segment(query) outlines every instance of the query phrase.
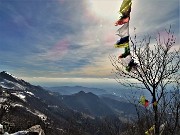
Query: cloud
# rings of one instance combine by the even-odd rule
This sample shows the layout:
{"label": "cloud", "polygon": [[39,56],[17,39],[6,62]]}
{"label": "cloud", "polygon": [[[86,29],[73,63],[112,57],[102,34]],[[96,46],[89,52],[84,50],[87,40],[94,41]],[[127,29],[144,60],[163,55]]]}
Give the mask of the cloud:
{"label": "cloud", "polygon": [[[58,77],[65,78],[78,77],[80,78],[85,77],[98,78],[111,77],[111,70],[112,66],[108,58],[109,54],[118,54],[124,51],[123,49],[114,49],[113,44],[120,38],[114,34],[119,27],[115,27],[114,23],[119,17],[118,11],[121,1],[117,0],[110,1],[104,0],[93,0],[87,1],[77,0],[72,2],[72,0],[67,1],[63,0],[53,1],[44,0],[46,1],[37,0],[36,2],[32,0],[27,2],[21,1],[11,3],[9,0],[0,3],[0,19],[4,21],[0,21],[0,28],[4,27],[3,29],[5,33],[0,32],[0,35],[4,37],[0,39],[1,44],[0,49],[2,50],[0,54],[0,59],[3,63],[5,67],[13,67],[17,72],[23,76],[36,77],[40,76],[45,77]],[[135,26],[136,28],[138,36],[149,34],[153,34],[157,31],[161,31],[168,27],[171,23],[175,29],[177,35],[177,28],[179,28],[179,21],[178,16],[176,13],[179,8],[178,5],[178,0],[169,1],[155,0],[145,1],[143,0],[133,1],[130,24],[130,33],[133,37],[133,30]],[[12,61],[10,62],[4,62],[6,61]]]}
{"label": "cloud", "polygon": [[133,28],[136,27],[137,29],[137,31],[136,32],[144,34],[145,33],[151,34],[158,31],[163,29],[163,30],[171,25],[175,26],[174,27],[174,29],[179,28],[179,21],[178,17],[179,5],[179,1],[177,0],[167,1],[169,0],[164,1],[160,0],[154,0],[148,1],[141,0],[137,1],[134,1],[132,6],[131,19],[130,23],[131,31],[133,31]]}
{"label": "cloud", "polygon": [[58,42],[54,44],[56,45],[52,45],[47,51],[46,49],[46,52],[39,55],[38,57],[40,57],[40,59],[48,60],[53,61],[59,60],[59,58],[63,57],[68,51],[69,40],[66,38],[64,39],[63,39],[59,41],[56,41]]}

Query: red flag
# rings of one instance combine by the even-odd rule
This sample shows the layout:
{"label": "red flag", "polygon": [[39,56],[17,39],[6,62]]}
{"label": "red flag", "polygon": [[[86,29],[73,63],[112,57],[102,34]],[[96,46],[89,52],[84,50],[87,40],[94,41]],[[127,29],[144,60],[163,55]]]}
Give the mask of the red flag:
{"label": "red flag", "polygon": [[145,100],[145,102],[144,106],[147,107],[149,105],[149,101],[147,100]]}
{"label": "red flag", "polygon": [[126,17],[128,18],[122,18],[115,22],[115,26],[121,25],[129,22],[130,17]]}

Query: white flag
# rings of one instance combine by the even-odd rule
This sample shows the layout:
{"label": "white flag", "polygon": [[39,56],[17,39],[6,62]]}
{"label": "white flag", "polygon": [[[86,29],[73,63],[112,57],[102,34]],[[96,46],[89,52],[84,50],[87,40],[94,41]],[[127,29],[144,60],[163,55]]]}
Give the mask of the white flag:
{"label": "white flag", "polygon": [[125,23],[122,27],[117,30],[118,34],[115,34],[121,37],[122,38],[128,36],[129,36],[129,22],[127,23]]}

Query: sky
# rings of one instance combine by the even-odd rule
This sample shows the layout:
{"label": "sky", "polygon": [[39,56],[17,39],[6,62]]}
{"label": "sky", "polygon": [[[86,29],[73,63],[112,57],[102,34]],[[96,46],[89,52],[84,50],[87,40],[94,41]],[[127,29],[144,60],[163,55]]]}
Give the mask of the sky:
{"label": "sky", "polygon": [[[113,78],[114,76],[111,72],[113,68],[108,57],[110,55],[122,53],[124,49],[117,49],[112,45],[120,38],[115,35],[117,30],[120,26],[114,26],[114,22],[119,19],[119,13],[118,13],[122,0],[0,0],[0,71],[7,71],[16,76],[32,83],[44,85],[55,84],[57,85],[61,83],[68,84],[77,83],[75,82],[84,83],[94,82],[107,83],[115,82]],[[171,25],[177,38],[176,42],[176,46],[180,45],[179,39],[180,35],[179,19],[180,15],[180,5],[179,0],[132,0],[132,7],[130,23],[130,36],[134,36],[134,26],[136,29],[136,34],[141,37],[144,35],[150,35],[157,36],[158,31],[161,33]]]}

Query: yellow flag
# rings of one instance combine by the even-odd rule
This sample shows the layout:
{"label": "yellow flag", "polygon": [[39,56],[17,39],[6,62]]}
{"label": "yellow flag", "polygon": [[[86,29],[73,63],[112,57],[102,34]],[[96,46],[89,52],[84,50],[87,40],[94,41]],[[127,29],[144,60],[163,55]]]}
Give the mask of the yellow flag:
{"label": "yellow flag", "polygon": [[131,10],[132,0],[123,0],[123,2],[120,8],[120,11],[118,11],[124,15],[129,16]]}
{"label": "yellow flag", "polygon": [[145,103],[145,99],[146,101],[145,96],[141,96],[140,98],[140,102],[143,106]]}
{"label": "yellow flag", "polygon": [[144,133],[146,134],[144,135],[150,135],[154,134],[155,130],[155,125],[154,125]]}
{"label": "yellow flag", "polygon": [[129,46],[129,42],[121,44],[115,44],[114,47],[117,48],[124,48]]}

